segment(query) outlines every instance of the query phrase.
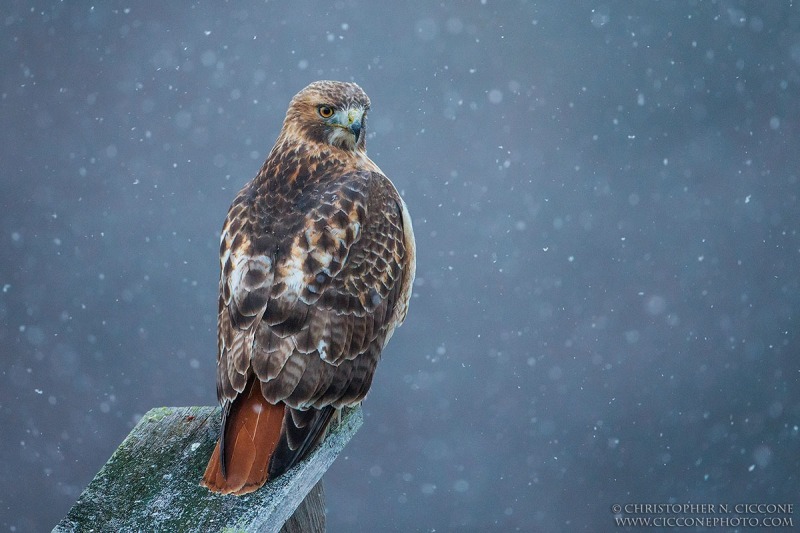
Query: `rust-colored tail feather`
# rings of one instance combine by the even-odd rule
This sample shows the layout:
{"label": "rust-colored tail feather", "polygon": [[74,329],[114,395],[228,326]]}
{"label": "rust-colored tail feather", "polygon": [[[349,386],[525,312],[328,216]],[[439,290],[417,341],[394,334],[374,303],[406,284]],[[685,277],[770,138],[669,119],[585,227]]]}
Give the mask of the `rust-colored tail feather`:
{"label": "rust-colored tail feather", "polygon": [[[230,408],[230,412],[223,419],[223,425],[220,438],[210,459],[201,483],[210,490],[225,494],[243,495],[254,491],[264,485],[268,478],[268,470],[270,459],[279,442],[285,407],[283,403],[271,404],[263,397],[258,380],[251,379],[246,388]],[[221,458],[221,447],[225,456]]]}

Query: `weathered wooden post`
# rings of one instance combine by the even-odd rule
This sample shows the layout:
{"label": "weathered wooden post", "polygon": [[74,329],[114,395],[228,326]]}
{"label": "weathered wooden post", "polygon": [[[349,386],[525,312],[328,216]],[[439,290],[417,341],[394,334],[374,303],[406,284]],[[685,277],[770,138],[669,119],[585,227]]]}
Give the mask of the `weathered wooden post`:
{"label": "weathered wooden post", "polygon": [[114,531],[239,532],[316,532],[325,530],[324,495],[321,478],[363,422],[361,408],[343,409],[341,423],[332,423],[325,440],[304,460],[285,474],[254,493],[239,497],[212,493],[198,484],[219,434],[220,426],[219,407],[174,407],[152,409],[143,417],[84,491],[66,517],[54,528],[54,532]]}

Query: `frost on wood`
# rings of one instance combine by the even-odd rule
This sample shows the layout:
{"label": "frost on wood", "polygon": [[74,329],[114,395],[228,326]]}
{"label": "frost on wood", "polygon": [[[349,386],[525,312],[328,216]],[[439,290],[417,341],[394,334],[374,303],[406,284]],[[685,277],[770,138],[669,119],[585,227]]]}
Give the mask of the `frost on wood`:
{"label": "frost on wood", "polygon": [[[334,421],[326,438],[306,459],[279,478],[256,492],[241,497],[215,494],[200,486],[199,482],[219,434],[220,426],[220,408],[204,407],[154,408],[144,416],[95,477],[65,518],[55,527],[54,532],[90,531],[270,531],[278,532],[309,494],[305,504],[325,508],[319,480],[364,421],[360,408],[345,409],[340,424]],[[296,518],[309,513],[305,506]]]}

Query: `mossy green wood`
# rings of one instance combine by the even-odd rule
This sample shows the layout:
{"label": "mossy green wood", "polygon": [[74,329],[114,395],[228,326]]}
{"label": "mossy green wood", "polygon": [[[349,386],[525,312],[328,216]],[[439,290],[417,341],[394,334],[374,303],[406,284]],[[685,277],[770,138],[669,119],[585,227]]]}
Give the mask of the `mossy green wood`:
{"label": "mossy green wood", "polygon": [[[199,482],[220,431],[220,410],[212,407],[170,407],[152,409],[142,418],[81,495],[66,517],[55,527],[54,532],[114,531],[199,531],[260,531],[278,532],[304,500],[363,422],[361,407],[343,410],[340,423],[334,422],[324,441],[303,461],[285,474],[254,493],[241,497],[215,494],[200,486]],[[320,514],[324,506],[320,482],[309,501],[314,500],[319,510],[305,509],[297,515]],[[324,515],[309,519],[320,521],[324,525]]]}

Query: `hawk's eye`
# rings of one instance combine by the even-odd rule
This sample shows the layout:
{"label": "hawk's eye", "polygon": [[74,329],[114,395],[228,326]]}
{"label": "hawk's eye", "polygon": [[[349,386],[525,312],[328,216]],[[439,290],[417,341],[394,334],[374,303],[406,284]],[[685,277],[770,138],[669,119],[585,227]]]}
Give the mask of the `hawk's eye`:
{"label": "hawk's eye", "polygon": [[326,119],[332,117],[334,113],[334,111],[331,107],[324,105],[322,105],[318,107],[318,112],[321,117]]}

